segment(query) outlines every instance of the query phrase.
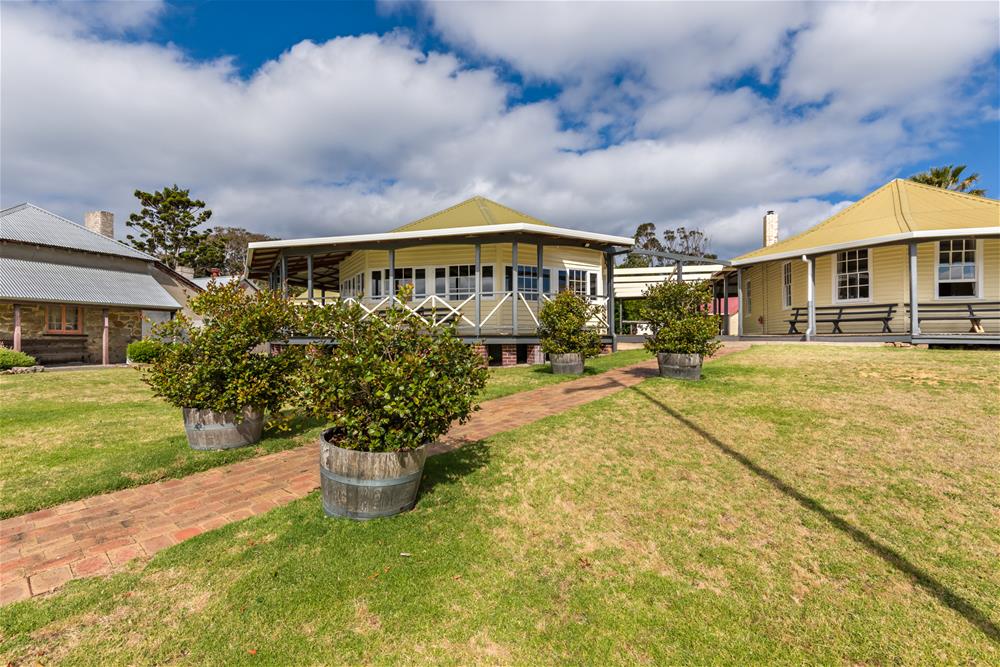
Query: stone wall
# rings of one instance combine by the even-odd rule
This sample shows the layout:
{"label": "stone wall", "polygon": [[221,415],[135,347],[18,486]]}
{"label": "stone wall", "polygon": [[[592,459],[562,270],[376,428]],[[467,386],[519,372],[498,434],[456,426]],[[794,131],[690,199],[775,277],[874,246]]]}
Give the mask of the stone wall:
{"label": "stone wall", "polygon": [[[141,338],[141,310],[110,307],[109,312],[109,363],[124,363],[126,359],[126,350],[128,343]],[[86,337],[87,362],[98,364],[102,362],[103,311],[100,306],[83,306],[83,333]],[[35,303],[21,303],[21,334],[23,339],[57,340],[60,334],[46,334],[46,305]],[[0,340],[7,341],[8,346],[13,337],[13,303],[1,303],[0,308]]]}

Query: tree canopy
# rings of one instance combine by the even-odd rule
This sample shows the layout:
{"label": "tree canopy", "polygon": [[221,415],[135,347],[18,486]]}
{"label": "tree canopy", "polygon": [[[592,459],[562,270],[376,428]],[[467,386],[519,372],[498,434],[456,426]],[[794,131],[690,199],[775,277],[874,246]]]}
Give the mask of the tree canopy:
{"label": "tree canopy", "polygon": [[946,165],[932,168],[924,172],[916,174],[910,177],[912,181],[945,189],[977,196],[985,196],[987,190],[973,187],[979,179],[979,173],[964,174],[967,165]]}
{"label": "tree canopy", "polygon": [[206,202],[190,198],[190,189],[182,189],[175,184],[152,193],[136,190],[134,194],[141,204],[140,212],[131,214],[125,224],[140,231],[138,237],[128,234],[127,238],[134,247],[155,257],[172,269],[182,266],[201,267],[212,266],[222,261],[220,246],[209,241],[210,232],[197,229],[211,218],[212,211],[205,208]]}

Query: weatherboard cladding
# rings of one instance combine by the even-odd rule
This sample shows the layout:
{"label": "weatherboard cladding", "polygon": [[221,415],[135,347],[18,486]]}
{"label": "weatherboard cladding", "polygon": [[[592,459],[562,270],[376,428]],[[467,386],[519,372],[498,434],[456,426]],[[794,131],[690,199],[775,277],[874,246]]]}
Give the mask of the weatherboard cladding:
{"label": "weatherboard cladding", "polygon": [[84,227],[31,204],[26,203],[0,211],[0,239],[24,243],[60,247],[76,250],[135,258],[150,261],[156,261],[153,257],[117,241],[92,231]]}
{"label": "weatherboard cladding", "polygon": [[133,307],[154,310],[178,310],[182,306],[149,274],[4,257],[0,257],[0,300],[38,301]]}

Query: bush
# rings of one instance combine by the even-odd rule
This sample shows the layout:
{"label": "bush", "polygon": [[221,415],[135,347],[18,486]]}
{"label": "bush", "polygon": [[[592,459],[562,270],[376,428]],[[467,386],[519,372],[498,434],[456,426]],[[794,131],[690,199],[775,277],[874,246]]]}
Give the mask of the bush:
{"label": "bush", "polygon": [[544,304],[539,315],[538,333],[542,349],[547,354],[581,353],[584,357],[597,355],[600,351],[601,339],[600,333],[589,324],[600,312],[600,307],[589,303],[583,298],[570,291],[562,291],[554,299]]}
{"label": "bush", "polygon": [[[332,431],[331,442],[342,448],[374,452],[389,452],[412,450],[436,440],[447,431],[455,419],[463,424],[478,407],[476,398],[485,385],[488,373],[482,358],[457,336],[453,325],[428,325],[403,308],[389,309],[377,316],[367,316],[358,304],[338,301],[329,306],[305,308],[303,312],[303,331],[309,335],[336,340],[336,346],[313,347],[308,350],[297,378],[298,401],[306,413],[327,421]],[[406,303],[411,287],[407,286],[398,296]]]}
{"label": "bush", "polygon": [[37,365],[36,359],[28,354],[2,346],[0,346],[0,370],[7,370],[17,367],[29,367]]}
{"label": "bush", "polygon": [[691,283],[670,281],[650,286],[644,294],[645,300],[642,309],[643,318],[649,322],[652,332],[645,342],[646,349],[654,353],[667,353],[711,355],[721,346],[715,339],[718,334],[718,316],[711,314],[709,309],[712,299],[711,285],[707,282]]}
{"label": "bush", "polygon": [[153,339],[136,340],[127,345],[127,358],[130,362],[135,363],[147,364],[155,361],[163,353],[165,345],[161,341]]}
{"label": "bush", "polygon": [[260,351],[262,344],[288,338],[295,328],[296,314],[293,306],[277,292],[266,290],[247,292],[235,281],[226,285],[213,284],[189,302],[192,310],[204,319],[197,325],[183,314],[170,321],[156,326],[153,331],[156,338],[168,342],[144,374],[143,380],[151,386],[155,394],[177,407],[241,413],[247,406],[276,412],[291,394],[291,377],[297,365],[298,350],[290,346],[281,354],[271,355]]}

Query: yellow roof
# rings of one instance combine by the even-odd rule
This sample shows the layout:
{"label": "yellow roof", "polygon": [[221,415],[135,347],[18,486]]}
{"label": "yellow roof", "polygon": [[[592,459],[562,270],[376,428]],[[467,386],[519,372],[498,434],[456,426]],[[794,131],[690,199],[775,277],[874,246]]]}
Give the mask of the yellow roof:
{"label": "yellow roof", "polygon": [[516,210],[480,196],[475,196],[458,204],[392,230],[393,232],[408,231],[419,231],[515,223],[528,223],[547,226],[545,222]]}
{"label": "yellow roof", "polygon": [[884,243],[915,238],[954,235],[959,232],[982,234],[1000,234],[1000,201],[956,192],[901,179],[895,179],[862,199],[802,233],[735,258],[733,264],[744,264],[805,254],[813,254],[877,243]]}

